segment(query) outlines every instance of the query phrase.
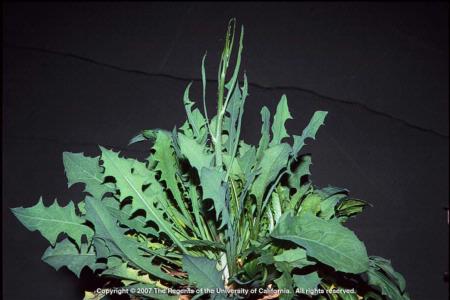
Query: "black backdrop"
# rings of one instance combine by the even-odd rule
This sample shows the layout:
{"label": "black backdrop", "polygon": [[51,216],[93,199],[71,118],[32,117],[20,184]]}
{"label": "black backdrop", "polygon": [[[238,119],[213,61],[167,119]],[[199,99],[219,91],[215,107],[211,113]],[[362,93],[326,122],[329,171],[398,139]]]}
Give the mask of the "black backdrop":
{"label": "black backdrop", "polygon": [[[273,111],[281,95],[286,92],[293,119],[288,122],[288,132],[299,134],[315,110],[329,110],[329,115],[317,138],[306,150],[313,153],[312,180],[318,186],[331,185],[348,188],[353,196],[367,200],[375,205],[348,224],[366,244],[369,254],[391,258],[395,268],[405,275],[412,299],[448,299],[448,284],[443,281],[443,274],[448,268],[448,229],[444,207],[448,205],[448,152],[448,3],[443,3],[296,3],[77,3],[59,4],[55,3],[9,3],[3,5],[3,101],[2,105],[3,185],[2,199],[3,245],[3,299],[82,299],[82,289],[97,287],[85,269],[81,283],[65,269],[57,272],[39,260],[48,243],[36,232],[28,232],[12,215],[9,208],[34,205],[41,194],[48,205],[56,196],[62,204],[81,199],[81,186],[67,189],[62,160],[62,151],[83,152],[92,155],[99,155],[98,144],[121,150],[126,155],[143,158],[149,145],[134,145],[126,149],[127,140],[141,129],[180,126],[185,118],[181,99],[183,91],[190,79],[199,79],[202,54],[208,49],[207,72],[208,78],[215,78],[218,59],[227,20],[233,16],[245,27],[244,66],[251,84],[244,119],[243,137],[254,144],[259,140],[260,108],[265,104]],[[200,83],[195,81],[191,98],[200,99]],[[214,85],[208,91],[211,111],[213,107]]]}

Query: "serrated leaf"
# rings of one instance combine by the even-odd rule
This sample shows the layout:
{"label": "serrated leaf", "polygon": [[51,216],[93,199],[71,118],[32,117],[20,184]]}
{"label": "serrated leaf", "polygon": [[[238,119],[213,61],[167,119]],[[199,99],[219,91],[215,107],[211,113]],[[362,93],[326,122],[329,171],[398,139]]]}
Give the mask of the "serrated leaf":
{"label": "serrated leaf", "polygon": [[225,201],[226,191],[226,186],[223,181],[225,173],[214,169],[208,168],[203,167],[201,170],[200,179],[203,191],[203,200],[212,199],[214,204],[213,206],[216,214],[216,220],[218,220],[221,215],[222,221],[219,227],[220,228],[228,222],[228,213]]}
{"label": "serrated leaf", "polygon": [[92,198],[86,198],[87,219],[95,225],[94,245],[98,256],[108,258],[111,256],[118,256],[130,263],[134,266],[152,275],[170,282],[183,283],[183,280],[179,279],[161,271],[160,266],[152,264],[153,258],[145,257],[141,254],[140,244],[128,238],[124,234],[124,230],[119,228],[115,220],[108,212],[106,207],[99,201]]}
{"label": "serrated leaf", "polygon": [[129,228],[145,234],[154,236],[159,238],[159,234],[154,228],[146,226],[146,222],[145,217],[138,215],[133,215],[132,212],[131,204],[126,204],[121,209],[119,201],[114,198],[106,198],[102,201],[109,213],[122,224]]}
{"label": "serrated leaf", "polygon": [[232,155],[231,154],[233,150],[236,142],[237,144],[238,142],[236,139],[237,128],[236,127],[236,123],[239,117],[239,113],[242,108],[242,95],[240,90],[238,86],[234,90],[234,91],[227,106],[226,111],[230,115],[225,120],[224,118],[223,129],[228,132],[228,139],[224,146],[228,154]]}
{"label": "serrated leaf", "polygon": [[74,203],[70,201],[65,207],[60,207],[56,199],[52,205],[45,207],[41,197],[35,206],[27,208],[20,207],[11,209],[14,214],[19,220],[28,230],[33,231],[37,230],[54,246],[60,233],[65,233],[76,241],[78,245],[81,245],[81,239],[84,234],[87,238],[89,242],[92,238],[93,232],[91,228],[83,224],[86,220],[76,215]]}
{"label": "serrated leaf", "polygon": [[244,173],[242,170],[238,160],[225,153],[223,155],[223,162],[229,172],[230,176],[235,180],[237,180],[241,179],[245,177]]}
{"label": "serrated leaf", "polygon": [[291,188],[295,188],[298,192],[301,188],[300,186],[301,182],[301,178],[305,176],[310,175],[310,167],[312,163],[311,155],[302,155],[299,159],[299,163],[298,165],[293,171],[289,170],[289,174],[288,183]]}
{"label": "serrated leaf", "polygon": [[273,146],[279,144],[284,138],[289,137],[285,128],[285,122],[290,119],[292,119],[287,103],[287,99],[286,95],[282,95],[281,99],[277,105],[276,112],[274,116],[274,120],[272,126],[272,130],[273,136],[272,140],[268,146]]}
{"label": "serrated leaf", "polygon": [[306,128],[303,131],[301,136],[295,135],[293,135],[294,139],[294,143],[292,149],[293,158],[295,159],[297,156],[299,152],[303,147],[307,138],[315,139],[316,134],[320,126],[324,124],[325,117],[329,113],[325,111],[316,111],[310,121]]}
{"label": "serrated leaf", "polygon": [[178,137],[179,145],[182,153],[188,160],[192,167],[196,168],[200,175],[200,170],[204,167],[208,168],[211,164],[213,158],[213,154],[207,153],[205,148],[203,145],[199,144],[194,140],[180,133],[179,132]]}
{"label": "serrated leaf", "polygon": [[286,166],[288,157],[291,150],[290,146],[285,143],[281,143],[283,144],[276,145],[265,150],[261,161],[259,165],[261,169],[260,175],[256,178],[251,188],[251,194],[255,195],[258,202],[261,201],[268,185],[276,179],[280,171]]}
{"label": "serrated leaf", "polygon": [[321,281],[321,278],[319,277],[317,272],[313,272],[305,275],[293,275],[293,279],[296,287],[297,287],[304,290],[311,290],[317,287]]}
{"label": "serrated leaf", "polygon": [[120,279],[129,281],[137,283],[151,284],[155,284],[157,282],[150,279],[149,274],[139,274],[139,270],[129,267],[127,263],[116,257],[110,257],[107,261],[107,266],[108,268],[104,270],[100,275],[105,276],[115,277]]}
{"label": "serrated leaf", "polygon": [[[143,191],[143,186],[151,175],[149,170],[146,170],[145,166],[137,161],[127,159],[119,157],[119,153],[101,147],[102,153],[102,158],[105,169],[104,175],[114,177],[116,181],[116,185],[120,191],[121,199],[122,200],[128,197],[132,197],[132,213],[140,209],[145,211],[147,220],[154,222],[158,227],[158,231],[166,233],[169,238],[184,251],[186,251],[182,245],[180,239],[174,234],[173,225],[164,219],[163,212],[155,206],[159,202],[158,198],[149,197],[149,195]],[[137,172],[132,172],[133,169]]]}
{"label": "serrated leaf", "polygon": [[189,98],[189,92],[192,82],[187,85],[183,98],[183,101],[187,115],[189,124],[193,132],[194,137],[197,142],[203,142],[205,137],[207,133],[206,126],[206,121],[202,114],[197,108],[192,111],[192,108],[194,104]]}
{"label": "serrated leaf", "polygon": [[160,172],[160,180],[165,182],[167,187],[172,194],[178,206],[181,210],[183,215],[183,222],[188,225],[192,227],[193,225],[191,221],[189,213],[182,198],[178,185],[177,176],[178,169],[177,162],[174,152],[171,146],[171,140],[170,136],[163,134],[158,133],[153,149],[156,151],[153,156],[157,164],[155,170]]}
{"label": "serrated leaf", "polygon": [[217,263],[216,261],[208,259],[204,257],[195,257],[187,255],[183,255],[183,270],[188,273],[189,279],[189,283],[196,286],[198,288],[209,289],[224,288],[224,283],[222,279],[222,272],[218,271],[216,267]]}
{"label": "serrated leaf", "polygon": [[249,146],[247,150],[244,151],[242,149],[245,144],[241,142],[240,151],[243,151],[243,153],[241,156],[237,158],[238,163],[246,179],[250,174],[251,170],[256,163],[256,150],[254,146]]}
{"label": "serrated leaf", "polygon": [[66,238],[60,242],[56,243],[55,247],[50,247],[46,250],[41,259],[48,264],[54,268],[58,271],[61,267],[65,266],[71,271],[79,278],[82,270],[85,266],[89,267],[92,271],[96,269],[96,256],[93,247],[89,248],[87,244],[82,243],[80,246],[80,252],[76,245],[71,242]]}
{"label": "serrated leaf", "polygon": [[260,113],[261,113],[262,123],[261,132],[261,136],[258,147],[256,155],[258,161],[260,161],[262,157],[264,152],[267,148],[269,144],[270,138],[270,131],[269,133],[270,125],[270,112],[266,106],[263,106]]}
{"label": "serrated leaf", "polygon": [[84,191],[90,193],[94,198],[101,199],[105,193],[113,191],[113,186],[109,183],[103,183],[104,177],[102,173],[102,169],[99,164],[99,157],[91,158],[93,157],[84,156],[84,153],[77,153],[63,152],[63,163],[65,168],[65,172],[68,180],[68,187],[70,188],[73,184],[80,183],[84,183],[86,187]]}
{"label": "serrated leaf", "polygon": [[332,267],[338,271],[358,274],[367,271],[369,265],[369,261],[365,246],[356,236],[352,231],[344,227],[337,222],[330,220],[324,220],[310,213],[306,213],[300,216],[294,216],[288,212],[281,219],[271,234],[272,237],[279,239],[292,241],[306,250],[308,255]]}

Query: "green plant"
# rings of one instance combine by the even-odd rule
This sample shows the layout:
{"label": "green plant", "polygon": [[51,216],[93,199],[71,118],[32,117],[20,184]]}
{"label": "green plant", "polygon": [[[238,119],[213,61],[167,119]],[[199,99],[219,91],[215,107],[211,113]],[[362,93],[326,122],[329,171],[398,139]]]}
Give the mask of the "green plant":
{"label": "green plant", "polygon": [[[41,199],[34,207],[11,209],[17,218],[31,231],[38,230],[51,244],[41,258],[56,269],[65,266],[78,276],[85,266],[100,276],[119,279],[129,294],[143,298],[174,298],[177,291],[189,295],[192,291],[188,287],[198,288],[192,297],[230,298],[263,297],[331,299],[408,299],[403,277],[393,269],[389,261],[377,256],[368,256],[364,245],[351,230],[342,225],[350,218],[360,213],[368,203],[349,197],[347,190],[335,187],[317,188],[309,181],[311,156],[300,152],[308,139],[314,139],[319,128],[324,122],[327,112],[316,111],[301,135],[292,135],[292,144],[285,142],[290,138],[285,128],[285,122],[291,118],[285,94],[279,102],[271,126],[269,110],[265,107],[261,110],[262,122],[261,137],[257,146],[246,144],[240,137],[242,117],[248,92],[248,82],[244,73],[242,86],[238,81],[244,32],[242,27],[239,41],[235,41],[235,20],[230,20],[218,72],[217,114],[209,120],[206,108],[204,56],[202,61],[203,105],[205,116],[189,98],[189,83],[183,99],[188,119],[179,130],[144,130],[129,143],[150,140],[153,144],[150,155],[145,161],[122,157],[119,153],[102,147],[100,157],[88,157],[81,153],[63,153],[63,159],[69,186],[79,183],[85,184],[86,199],[76,205],[72,202],[63,208],[56,202],[46,208]],[[229,75],[232,50],[236,42],[238,49],[233,72]],[[105,294],[86,293],[86,299],[101,299]]]}

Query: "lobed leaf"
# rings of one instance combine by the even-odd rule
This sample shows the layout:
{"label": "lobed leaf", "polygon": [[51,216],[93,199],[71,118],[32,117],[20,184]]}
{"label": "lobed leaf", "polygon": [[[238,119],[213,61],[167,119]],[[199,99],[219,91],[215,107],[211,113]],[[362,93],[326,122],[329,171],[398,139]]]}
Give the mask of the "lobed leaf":
{"label": "lobed leaf", "polygon": [[268,146],[273,146],[279,144],[284,138],[289,137],[285,128],[285,123],[288,119],[292,119],[287,103],[287,99],[286,95],[282,95],[282,97],[277,106],[275,115],[274,116],[274,120],[272,126],[272,131],[273,135],[272,140]]}
{"label": "lobed leaf", "polygon": [[261,201],[269,184],[275,180],[282,169],[286,167],[287,161],[291,148],[287,143],[283,143],[271,147],[265,150],[261,161],[259,165],[261,169],[260,173],[254,182],[250,190],[251,194],[255,195],[257,201]]}
{"label": "lobed leaf", "polygon": [[179,283],[184,283],[181,279],[171,276],[160,269],[160,266],[151,264],[154,258],[144,257],[140,248],[143,247],[139,243],[128,238],[124,234],[124,230],[120,229],[116,223],[116,221],[108,212],[107,208],[99,201],[92,198],[86,198],[87,219],[95,225],[94,244],[98,257],[108,258],[112,256],[117,256],[130,263],[134,266],[152,275],[170,282]]}
{"label": "lobed leaf", "polygon": [[82,218],[76,215],[74,203],[70,202],[64,207],[60,207],[56,199],[52,205],[45,207],[41,197],[35,206],[27,208],[20,207],[11,209],[14,214],[19,220],[28,230],[33,231],[38,230],[54,247],[58,237],[61,233],[65,233],[76,241],[79,246],[83,243],[81,241],[83,234],[90,241],[93,235],[93,230],[83,223],[86,221]]}
{"label": "lobed leaf", "polygon": [[88,267],[95,272],[98,266],[96,263],[96,255],[93,248],[84,243],[80,244],[80,250],[78,250],[77,246],[71,242],[66,238],[60,242],[56,243],[55,247],[49,247],[42,256],[42,260],[57,270],[64,266],[68,268],[71,271],[79,278],[81,272],[84,267]]}
{"label": "lobed leaf", "polygon": [[105,193],[113,191],[113,185],[109,183],[104,183],[104,178],[102,170],[99,164],[99,157],[94,158],[85,156],[83,153],[77,153],[63,152],[63,161],[68,182],[69,189],[73,184],[80,183],[85,183],[85,191],[91,194],[94,198],[101,199]]}
{"label": "lobed leaf", "polygon": [[315,139],[316,134],[320,126],[324,124],[325,117],[329,113],[325,111],[316,111],[310,121],[306,128],[303,131],[301,136],[296,135],[292,136],[294,137],[294,143],[292,149],[292,154],[295,160],[299,152],[303,147],[305,144],[306,139],[311,138],[311,139]]}
{"label": "lobed leaf", "polygon": [[151,172],[145,168],[142,163],[135,161],[119,157],[119,153],[101,147],[103,164],[105,168],[105,176],[110,176],[114,177],[116,181],[116,185],[120,191],[121,202],[128,197],[132,197],[132,213],[140,209],[145,211],[147,220],[154,222],[158,227],[158,232],[164,232],[175,244],[179,246],[181,250],[186,251],[186,250],[182,245],[180,239],[176,235],[173,228],[173,224],[169,223],[163,216],[164,212],[157,208],[156,205],[159,201],[159,199],[143,192],[143,186],[146,184]]}
{"label": "lobed leaf", "polygon": [[182,153],[188,160],[192,167],[196,168],[199,174],[202,168],[204,167],[208,168],[212,164],[213,154],[207,153],[206,149],[203,145],[199,144],[194,140],[178,132],[178,140],[180,148]]}

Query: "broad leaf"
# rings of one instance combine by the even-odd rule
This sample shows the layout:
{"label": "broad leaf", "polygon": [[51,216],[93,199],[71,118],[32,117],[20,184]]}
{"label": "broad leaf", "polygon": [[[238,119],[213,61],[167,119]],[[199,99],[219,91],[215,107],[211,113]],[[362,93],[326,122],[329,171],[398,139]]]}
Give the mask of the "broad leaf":
{"label": "broad leaf", "polygon": [[216,267],[217,262],[203,257],[195,257],[187,255],[183,255],[183,270],[188,273],[189,280],[190,284],[194,285],[198,288],[207,289],[214,289],[218,288],[223,289],[224,287],[224,283],[222,279],[222,272],[218,271]]}
{"label": "broad leaf", "polygon": [[296,287],[300,288],[302,290],[311,290],[317,287],[321,281],[320,277],[319,277],[317,272],[313,272],[305,275],[294,275],[293,278]]}
{"label": "broad leaf", "polygon": [[294,216],[289,213],[283,216],[271,234],[275,238],[284,240],[288,240],[297,244],[305,249],[308,255],[330,266],[339,271],[358,274],[368,270],[369,262],[364,244],[360,241],[352,231],[344,227],[337,222],[329,220],[324,220],[310,213],[306,213],[300,216]]}
{"label": "broad leaf", "polygon": [[320,211],[320,207],[322,199],[320,196],[315,193],[311,193],[303,200],[300,206],[299,211],[300,214],[311,213],[315,215]]}
{"label": "broad leaf", "polygon": [[306,251],[304,249],[300,248],[296,248],[294,249],[285,250],[280,254],[273,257],[274,261],[281,262],[285,262],[289,264],[293,268],[302,268],[306,266],[313,265],[316,263],[313,261],[308,260]]}

